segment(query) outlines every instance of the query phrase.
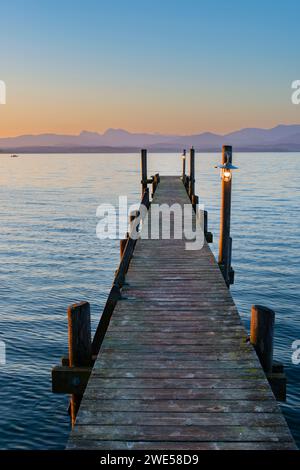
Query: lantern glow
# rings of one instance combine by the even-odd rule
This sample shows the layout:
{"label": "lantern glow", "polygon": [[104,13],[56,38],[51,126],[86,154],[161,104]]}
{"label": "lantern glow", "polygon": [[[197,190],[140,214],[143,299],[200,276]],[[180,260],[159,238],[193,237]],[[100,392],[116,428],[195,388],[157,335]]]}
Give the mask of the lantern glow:
{"label": "lantern glow", "polygon": [[226,168],[222,170],[222,177],[225,182],[229,182],[231,179],[231,170]]}

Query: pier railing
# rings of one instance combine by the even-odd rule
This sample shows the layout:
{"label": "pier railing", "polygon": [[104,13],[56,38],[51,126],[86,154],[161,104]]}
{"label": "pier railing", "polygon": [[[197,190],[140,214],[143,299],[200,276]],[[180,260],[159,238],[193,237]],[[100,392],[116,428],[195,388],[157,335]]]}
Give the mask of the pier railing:
{"label": "pier railing", "polygon": [[[120,263],[115,275],[112,287],[109,294],[100,320],[92,342],[92,352],[95,356],[98,354],[105,335],[110,319],[118,300],[121,298],[121,289],[125,281],[126,274],[128,270],[129,266],[135,247],[137,239],[130,232],[126,239],[125,246],[122,251],[123,251]],[[149,192],[149,188],[144,188],[141,202],[137,211],[133,218],[130,218],[130,223],[143,212],[144,208],[148,210],[150,205]],[[135,227],[133,227],[131,232],[135,231]]]}

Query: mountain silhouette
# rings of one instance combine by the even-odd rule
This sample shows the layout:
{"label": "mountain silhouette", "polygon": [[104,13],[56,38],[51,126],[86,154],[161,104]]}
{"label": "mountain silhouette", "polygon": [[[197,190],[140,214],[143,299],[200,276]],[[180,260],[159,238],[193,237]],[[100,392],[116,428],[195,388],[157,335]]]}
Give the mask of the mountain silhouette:
{"label": "mountain silhouette", "polygon": [[300,151],[300,125],[279,125],[270,129],[246,128],[223,135],[209,132],[190,135],[167,135],[156,133],[132,133],[123,129],[108,129],[103,134],[84,130],[78,135],[68,135],[47,133],[36,135],[23,135],[15,137],[0,138],[0,148],[1,152],[10,151],[59,151],[65,152],[94,151],[132,151],[144,147],[154,151],[177,151],[194,146],[197,151],[219,151],[223,144],[232,145],[236,151]]}

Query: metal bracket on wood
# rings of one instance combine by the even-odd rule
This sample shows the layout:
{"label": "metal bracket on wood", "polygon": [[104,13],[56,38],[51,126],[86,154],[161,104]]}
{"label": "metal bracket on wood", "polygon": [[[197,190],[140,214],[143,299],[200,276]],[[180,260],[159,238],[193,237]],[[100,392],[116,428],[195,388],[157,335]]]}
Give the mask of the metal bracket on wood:
{"label": "metal bracket on wood", "polygon": [[152,184],[153,182],[153,177],[149,178],[148,178],[144,180],[141,180],[141,184],[143,185],[144,184]]}
{"label": "metal bracket on wood", "polygon": [[91,373],[93,367],[76,367],[60,366],[56,366],[52,368],[52,393],[57,393],[83,395]]}

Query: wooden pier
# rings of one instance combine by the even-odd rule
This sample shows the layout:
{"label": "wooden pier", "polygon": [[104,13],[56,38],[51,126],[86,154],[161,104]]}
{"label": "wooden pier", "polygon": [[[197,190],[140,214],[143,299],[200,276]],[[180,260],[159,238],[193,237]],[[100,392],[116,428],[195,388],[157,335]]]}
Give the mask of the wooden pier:
{"label": "wooden pier", "polygon": [[[188,449],[192,450],[243,449],[296,449],[294,442],[254,348],[242,323],[228,287],[229,279],[215,259],[206,241],[201,250],[189,251],[185,249],[185,240],[172,238],[164,240],[142,239],[136,242],[127,273],[120,290],[119,298],[106,306],[106,318],[100,322],[97,334],[99,345],[93,343],[94,353],[100,351],[95,361],[67,447],[69,449]],[[190,204],[194,192],[193,175],[189,178],[166,176],[155,179],[153,202],[159,204]],[[128,242],[124,249],[123,259],[129,246]]]}

